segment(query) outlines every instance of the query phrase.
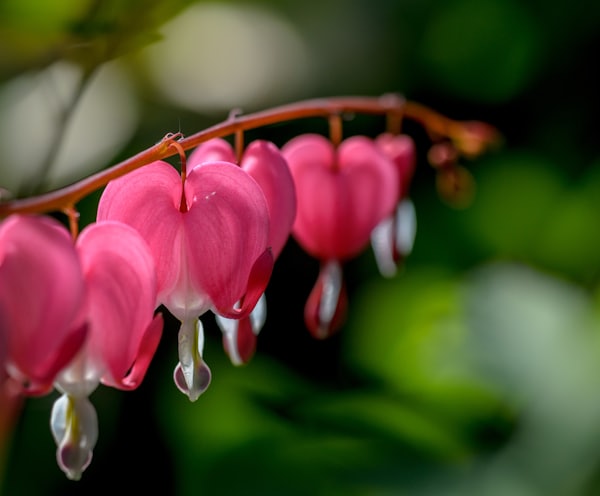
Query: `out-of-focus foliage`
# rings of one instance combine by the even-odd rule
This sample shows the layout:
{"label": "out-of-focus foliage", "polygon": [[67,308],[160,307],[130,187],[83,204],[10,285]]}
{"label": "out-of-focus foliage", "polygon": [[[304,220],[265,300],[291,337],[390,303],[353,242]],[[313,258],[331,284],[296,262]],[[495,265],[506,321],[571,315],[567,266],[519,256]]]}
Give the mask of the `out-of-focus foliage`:
{"label": "out-of-focus foliage", "polygon": [[[132,135],[136,120],[137,95],[130,90],[128,78],[122,69],[104,68],[105,63],[135,52],[160,39],[158,28],[183,7],[184,2],[87,0],[47,2],[43,0],[4,0],[0,5],[0,81],[7,81],[0,88],[0,145],[9,151],[0,162],[5,173],[0,175],[1,186],[13,196],[23,196],[57,187],[81,178],[105,165]],[[24,138],[28,138],[28,147],[18,147],[13,144]]]}
{"label": "out-of-focus foliage", "polygon": [[[54,187],[144,149],[170,131],[195,132],[224,118],[232,107],[250,111],[299,99],[332,95],[400,92],[453,118],[484,120],[499,128],[506,140],[502,149],[465,165],[477,181],[472,204],[454,209],[435,195],[435,175],[425,160],[429,139],[415,123],[405,123],[420,150],[412,195],[419,223],[414,251],[394,280],[381,279],[370,251],[346,266],[351,314],[340,334],[322,343],[311,339],[302,322],[302,308],[319,269],[291,240],[278,261],[267,293],[268,317],[253,361],[239,369],[227,363],[216,326],[208,319],[205,357],[213,371],[213,385],[194,405],[173,387],[171,376],[176,360],[176,326],[169,322],[157,358],[140,390],[125,394],[102,389],[93,394],[100,418],[100,438],[92,464],[79,483],[68,482],[54,463],[54,447],[47,423],[52,398],[30,400],[15,431],[5,471],[4,494],[139,494],[163,487],[164,494],[239,494],[529,496],[591,496],[600,493],[600,270],[600,158],[597,144],[600,79],[595,68],[600,40],[600,3],[592,1],[411,0],[190,2],[1,0],[0,5],[0,96],[0,125],[15,156],[0,158],[0,186],[21,172],[11,189],[17,195],[30,185]],[[35,78],[60,65],[83,75],[106,59],[119,76],[118,90],[101,93],[99,76],[45,86],[47,96],[23,117],[1,120],[36,87]],[[125,94],[135,109],[129,128],[94,161],[88,162],[67,144],[100,142],[110,135],[95,109],[102,108],[122,122],[117,94]],[[302,131],[326,132],[326,123],[310,119],[248,133],[247,140],[260,136],[280,144]],[[382,132],[382,120],[359,117],[344,123],[345,134]],[[34,122],[68,120],[80,132],[75,139],[51,126],[34,141]],[[83,223],[93,220],[96,195],[80,204]],[[84,107],[86,97],[100,104],[78,117],[69,105]],[[39,177],[48,152],[56,155],[47,177]],[[43,158],[28,170],[18,156]],[[66,144],[51,152],[56,137]]]}
{"label": "out-of-focus foliage", "polygon": [[159,38],[157,30],[168,18],[176,14],[185,4],[180,0],[166,2],[159,0],[128,0],[124,2],[112,0],[59,0],[48,2],[41,0],[3,0],[0,6],[0,34],[2,41],[0,48],[0,74],[4,78],[18,74],[25,70],[37,69],[53,62],[65,59],[92,68],[106,61],[138,49]]}
{"label": "out-of-focus foliage", "polygon": [[421,47],[424,66],[434,82],[460,96],[486,101],[504,101],[516,95],[530,81],[541,65],[542,42],[541,27],[536,22],[533,12],[516,1],[508,0],[494,0],[484,1],[472,0],[459,2],[453,1],[440,5],[428,24]]}

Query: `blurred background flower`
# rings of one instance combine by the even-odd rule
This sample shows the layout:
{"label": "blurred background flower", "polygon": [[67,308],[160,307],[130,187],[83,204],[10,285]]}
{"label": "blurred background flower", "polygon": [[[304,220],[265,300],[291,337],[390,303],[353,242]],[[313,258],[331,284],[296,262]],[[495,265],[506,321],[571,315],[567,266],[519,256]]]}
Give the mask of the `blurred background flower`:
{"label": "blurred background flower", "polygon": [[[0,186],[18,196],[61,186],[145,149],[169,132],[192,133],[224,119],[233,107],[249,112],[300,99],[336,95],[400,92],[453,118],[488,121],[505,135],[503,149],[466,164],[477,183],[469,208],[454,209],[435,194],[435,172],[427,166],[428,135],[410,121],[404,128],[417,142],[417,168],[410,193],[419,219],[414,249],[394,279],[380,278],[372,252],[366,252],[345,269],[352,306],[342,332],[324,342],[312,340],[302,321],[303,307],[319,267],[291,240],[280,255],[267,294],[270,312],[253,360],[245,367],[234,368],[221,350],[220,332],[211,320],[204,323],[214,380],[209,392],[192,405],[172,386],[171,371],[176,359],[175,333],[167,332],[143,385],[133,394],[98,389],[92,399],[99,415],[100,435],[93,462],[79,483],[67,482],[54,462],[54,448],[47,422],[54,396],[29,401],[14,431],[4,467],[3,494],[54,495],[147,492],[162,486],[164,494],[263,494],[592,496],[600,492],[600,327],[599,268],[600,158],[597,145],[600,79],[595,69],[600,41],[600,3],[587,0],[569,2],[500,0],[373,0],[302,2],[265,0],[229,1],[1,0],[0,15]],[[325,120],[309,119],[249,132],[246,140],[261,137],[281,145],[302,132],[327,132]],[[344,123],[345,135],[381,133],[382,119],[357,115]],[[81,203],[82,224],[93,220],[98,194]]]}

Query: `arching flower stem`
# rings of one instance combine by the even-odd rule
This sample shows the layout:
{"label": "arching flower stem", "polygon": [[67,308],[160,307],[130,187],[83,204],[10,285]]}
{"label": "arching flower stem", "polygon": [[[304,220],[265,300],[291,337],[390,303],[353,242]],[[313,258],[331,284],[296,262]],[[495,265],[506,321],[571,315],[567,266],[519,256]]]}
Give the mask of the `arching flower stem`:
{"label": "arching flower stem", "polygon": [[[278,123],[305,118],[318,117],[328,118],[332,115],[350,113],[395,116],[394,119],[408,118],[420,123],[432,135],[449,138],[456,144],[457,148],[472,157],[498,143],[500,136],[494,128],[484,123],[456,121],[444,116],[421,104],[404,100],[402,96],[389,94],[378,97],[338,97],[307,100],[280,106],[246,115],[239,115],[237,111],[231,113],[227,119],[222,122],[185,138],[181,133],[169,133],[157,144],[126,160],[66,187],[37,196],[0,202],[0,218],[15,213],[39,213],[63,210],[66,206],[75,204],[87,195],[104,186],[110,181],[150,163],[170,157],[182,150],[189,150],[212,138],[225,136]],[[172,147],[175,142],[179,147]]]}

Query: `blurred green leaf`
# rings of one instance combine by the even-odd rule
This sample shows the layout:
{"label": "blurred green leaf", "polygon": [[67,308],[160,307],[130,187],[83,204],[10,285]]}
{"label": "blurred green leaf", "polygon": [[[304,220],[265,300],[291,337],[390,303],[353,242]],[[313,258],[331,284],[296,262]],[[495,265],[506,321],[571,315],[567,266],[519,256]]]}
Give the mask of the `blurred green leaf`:
{"label": "blurred green leaf", "polygon": [[521,419],[519,428],[506,448],[498,452],[489,467],[497,474],[486,482],[493,484],[496,478],[514,482],[526,480],[533,491],[524,494],[589,494],[586,489],[600,460],[597,449],[600,438],[600,398],[597,394],[600,374],[600,324],[597,307],[587,293],[575,286],[524,265],[497,263],[476,270],[467,281],[465,302],[469,326],[472,330],[471,347],[478,358],[480,374],[503,388],[507,397],[519,406]]}
{"label": "blurred green leaf", "polygon": [[458,278],[442,271],[413,269],[395,280],[372,282],[359,290],[353,299],[352,311],[346,336],[346,355],[350,366],[357,368],[363,376],[383,385],[384,391],[404,398],[405,407],[416,409],[423,418],[435,419],[438,426],[453,432],[463,445],[472,447],[479,442],[478,436],[495,422],[498,426],[497,439],[487,439],[482,442],[502,443],[506,433],[510,431],[513,414],[494,386],[480,379],[469,349],[469,332],[464,321],[462,286]]}
{"label": "blurred green leaf", "polygon": [[509,0],[453,0],[440,3],[428,26],[422,44],[421,54],[425,68],[430,74],[436,88],[468,100],[477,101],[505,101],[516,96],[532,79],[539,65],[541,34],[535,18],[522,4]]}
{"label": "blurred green leaf", "polygon": [[564,180],[555,165],[531,153],[509,152],[487,160],[483,160],[478,171],[478,191],[475,201],[470,209],[464,213],[464,222],[468,227],[473,243],[483,245],[491,256],[515,257],[521,259],[526,259],[532,256],[550,212],[554,207],[563,193]]}
{"label": "blurred green leaf", "polygon": [[436,383],[444,384],[444,378],[448,380],[464,366],[459,357],[464,331],[459,319],[459,297],[457,281],[449,274],[432,270],[418,273],[413,271],[393,280],[382,280],[370,283],[359,289],[353,300],[346,339],[348,357],[353,364],[400,390],[407,390],[428,387],[434,388]]}
{"label": "blurred green leaf", "polygon": [[159,0],[130,0],[123,2],[116,0],[61,0],[49,2],[44,0],[3,0],[0,4],[0,78],[6,79],[26,70],[41,68],[62,58],[75,62],[90,70],[106,61],[135,50],[157,39],[157,28],[187,4],[185,0],[166,2]]}
{"label": "blurred green leaf", "polygon": [[221,357],[216,357],[210,361],[213,377],[209,390],[195,403],[190,403],[188,399],[178,391],[171,381],[165,381],[163,394],[159,395],[159,407],[165,427],[174,446],[199,447],[203,456],[228,449],[232,446],[263,436],[267,432],[272,434],[287,430],[285,419],[278,419],[276,414],[265,407],[264,401],[279,402],[288,395],[292,395],[303,387],[301,381],[284,368],[274,363],[258,358],[245,367],[235,367]]}
{"label": "blurred green leaf", "polygon": [[537,248],[536,257],[545,265],[575,276],[584,283],[593,282],[597,277],[600,270],[600,231],[594,228],[598,219],[600,191],[600,167],[592,167],[576,183],[565,189],[564,193],[554,204],[546,216],[546,221]]}
{"label": "blurred green leaf", "polygon": [[427,411],[416,408],[409,399],[388,395],[374,391],[341,391],[310,399],[302,404],[295,412],[312,425],[313,429],[318,428],[324,433],[335,433],[361,439],[377,441],[383,446],[395,447],[396,450],[408,449],[425,453],[430,456],[459,460],[467,457],[469,451],[457,434],[456,430],[450,428],[433,415],[428,415]]}
{"label": "blurred green leaf", "polygon": [[25,70],[45,65],[55,60],[60,52],[68,42],[69,34],[72,25],[85,15],[92,1],[66,0],[61,0],[50,2],[42,0],[3,0],[0,4],[0,79],[11,77]]}
{"label": "blurred green leaf", "polygon": [[472,207],[464,213],[462,221],[468,239],[474,247],[479,246],[486,252],[487,257],[527,261],[572,275],[587,283],[597,275],[600,268],[600,232],[592,227],[598,216],[598,199],[600,195],[600,168],[591,167],[586,174],[574,181],[568,181],[555,164],[532,153],[507,152],[488,160],[483,160],[478,172],[478,193]]}

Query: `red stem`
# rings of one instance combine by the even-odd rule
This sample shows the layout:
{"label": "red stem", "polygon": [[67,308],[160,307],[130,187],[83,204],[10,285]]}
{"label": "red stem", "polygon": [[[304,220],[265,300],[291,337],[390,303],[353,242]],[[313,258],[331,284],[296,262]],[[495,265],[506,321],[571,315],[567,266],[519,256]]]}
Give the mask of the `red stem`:
{"label": "red stem", "polygon": [[[0,218],[15,213],[37,213],[59,211],[70,205],[74,205],[87,195],[104,186],[110,181],[142,166],[177,154],[179,149],[188,150],[212,138],[221,137],[286,121],[312,117],[328,117],[336,114],[351,113],[404,116],[420,123],[429,131],[441,136],[449,137],[458,136],[463,130],[463,124],[448,118],[420,104],[408,101],[397,95],[385,95],[381,97],[336,97],[301,101],[242,116],[233,111],[225,121],[182,139],[180,133],[167,135],[162,141],[132,157],[69,186],[37,196],[26,198],[0,202]],[[175,142],[178,146],[172,147]]]}

